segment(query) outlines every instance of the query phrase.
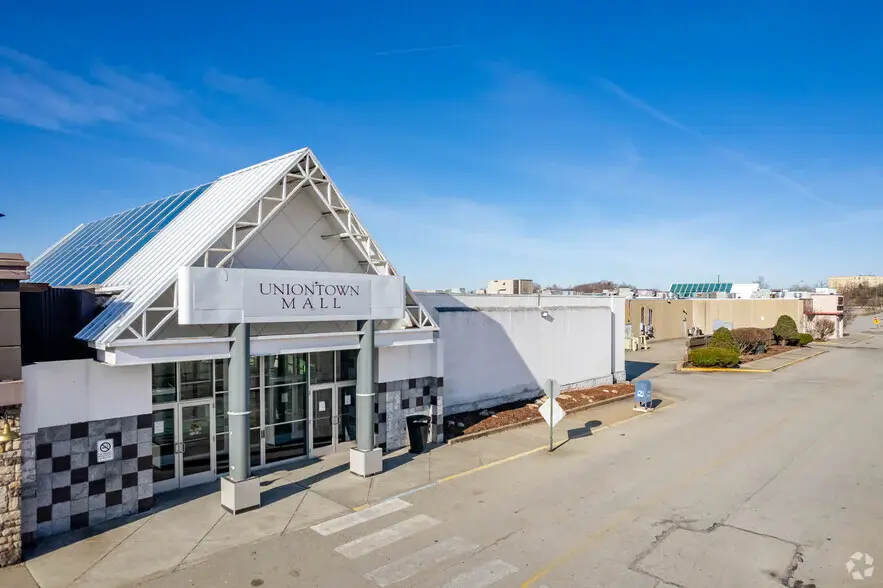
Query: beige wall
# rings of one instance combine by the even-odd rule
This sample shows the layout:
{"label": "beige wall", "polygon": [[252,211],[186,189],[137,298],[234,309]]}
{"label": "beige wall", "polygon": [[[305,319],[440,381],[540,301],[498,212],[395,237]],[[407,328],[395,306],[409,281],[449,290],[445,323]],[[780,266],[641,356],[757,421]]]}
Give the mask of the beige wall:
{"label": "beige wall", "polygon": [[872,287],[883,285],[883,276],[841,276],[837,277],[832,277],[828,278],[828,287],[837,289],[838,291],[863,284]]}
{"label": "beige wall", "polygon": [[644,323],[653,325],[655,339],[660,340],[671,339],[684,337],[684,322],[686,318],[686,328],[697,327],[707,334],[711,334],[715,320],[731,322],[735,328],[747,327],[770,328],[774,326],[779,316],[785,314],[791,316],[799,326],[803,312],[803,301],[798,299],[699,299],[679,300],[633,299],[627,301],[626,322],[632,325],[634,333],[638,333],[641,320],[641,309],[644,308]]}

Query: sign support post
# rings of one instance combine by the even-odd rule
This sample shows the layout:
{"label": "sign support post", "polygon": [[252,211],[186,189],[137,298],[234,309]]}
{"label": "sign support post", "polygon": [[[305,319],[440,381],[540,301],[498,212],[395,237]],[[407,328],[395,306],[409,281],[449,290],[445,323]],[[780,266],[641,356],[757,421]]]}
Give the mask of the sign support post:
{"label": "sign support post", "polygon": [[375,390],[374,357],[375,353],[374,338],[374,320],[366,320],[356,322],[360,332],[360,345],[357,357],[356,410],[356,431],[357,447],[350,450],[350,471],[355,474],[364,477],[382,472],[382,449],[374,447],[374,406]]}
{"label": "sign support post", "polygon": [[230,377],[228,417],[229,421],[230,471],[228,475],[221,478],[221,503],[223,508],[234,515],[249,511],[260,507],[260,479],[250,475],[249,427],[250,407],[249,388],[250,348],[250,324],[241,322],[233,328],[233,341],[230,348],[229,379]]}
{"label": "sign support post", "polygon": [[549,452],[554,451],[554,426],[566,415],[557,403],[556,399],[559,395],[560,391],[560,387],[556,379],[548,379],[544,385],[544,391],[548,399],[541,406],[539,410],[540,414],[549,424]]}

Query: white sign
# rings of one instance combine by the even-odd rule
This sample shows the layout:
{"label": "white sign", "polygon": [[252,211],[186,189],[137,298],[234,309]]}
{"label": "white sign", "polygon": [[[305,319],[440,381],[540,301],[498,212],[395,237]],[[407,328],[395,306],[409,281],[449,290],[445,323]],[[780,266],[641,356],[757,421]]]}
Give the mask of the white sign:
{"label": "white sign", "polygon": [[560,386],[557,380],[550,379],[545,382],[544,389],[547,397],[553,400],[559,396],[560,392]]}
{"label": "white sign", "polygon": [[98,441],[96,445],[97,455],[97,462],[101,463],[113,460],[114,452],[114,444],[112,439],[103,439]]}
{"label": "white sign", "polygon": [[344,405],[347,406],[351,405],[351,396],[349,395],[345,395],[344,398]]}
{"label": "white sign", "polygon": [[547,400],[539,407],[539,412],[548,424],[552,427],[556,426],[566,415],[565,411],[561,407],[555,400]]}
{"label": "white sign", "polygon": [[325,412],[326,408],[326,405],[324,401],[319,401],[318,404],[318,412]]}
{"label": "white sign", "polygon": [[359,274],[322,272],[181,267],[178,276],[178,319],[180,324],[212,324],[343,320],[394,319],[405,318],[405,285],[402,276],[382,276]]}
{"label": "white sign", "polygon": [[154,424],[153,428],[154,434],[163,434],[164,432],[164,421],[155,421]]}

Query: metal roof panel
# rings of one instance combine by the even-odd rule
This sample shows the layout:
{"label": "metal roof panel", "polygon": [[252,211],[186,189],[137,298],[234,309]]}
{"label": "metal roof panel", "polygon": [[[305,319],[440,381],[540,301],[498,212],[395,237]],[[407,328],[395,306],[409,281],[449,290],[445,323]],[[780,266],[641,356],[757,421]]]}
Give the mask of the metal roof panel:
{"label": "metal roof panel", "polygon": [[104,311],[77,334],[77,338],[105,345],[118,337],[127,326],[176,281],[178,267],[193,265],[210,247],[299,161],[308,153],[309,149],[302,149],[224,176],[209,186],[167,224],[164,229],[146,243],[107,279],[103,285],[124,289]]}

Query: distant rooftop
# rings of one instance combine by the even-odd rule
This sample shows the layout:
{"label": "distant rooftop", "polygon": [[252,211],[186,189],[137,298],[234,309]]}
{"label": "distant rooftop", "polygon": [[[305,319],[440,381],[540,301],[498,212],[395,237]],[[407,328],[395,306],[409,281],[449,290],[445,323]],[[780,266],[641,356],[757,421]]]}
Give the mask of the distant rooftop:
{"label": "distant rooftop", "polygon": [[693,297],[699,294],[716,293],[730,293],[732,289],[733,283],[676,283],[671,285],[670,292],[676,296],[681,297]]}

